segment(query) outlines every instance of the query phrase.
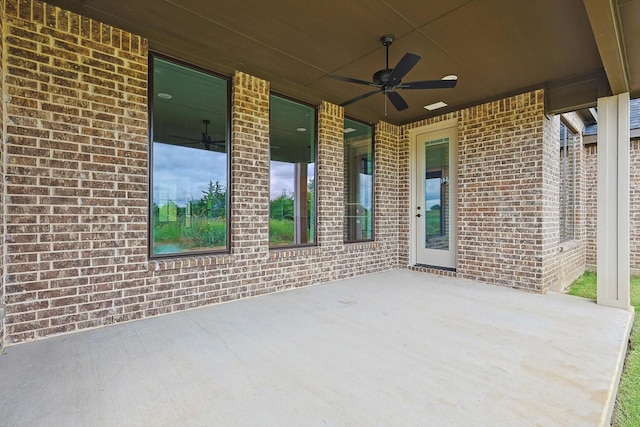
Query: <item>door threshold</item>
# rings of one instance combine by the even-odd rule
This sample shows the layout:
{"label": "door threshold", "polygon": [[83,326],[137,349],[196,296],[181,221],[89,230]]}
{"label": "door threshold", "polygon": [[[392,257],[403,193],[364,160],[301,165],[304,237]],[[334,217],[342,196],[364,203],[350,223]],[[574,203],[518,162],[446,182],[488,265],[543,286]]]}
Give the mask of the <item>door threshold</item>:
{"label": "door threshold", "polygon": [[432,265],[416,263],[416,264],[411,267],[422,268],[424,268],[438,270],[450,272],[457,272],[457,269],[455,268]]}

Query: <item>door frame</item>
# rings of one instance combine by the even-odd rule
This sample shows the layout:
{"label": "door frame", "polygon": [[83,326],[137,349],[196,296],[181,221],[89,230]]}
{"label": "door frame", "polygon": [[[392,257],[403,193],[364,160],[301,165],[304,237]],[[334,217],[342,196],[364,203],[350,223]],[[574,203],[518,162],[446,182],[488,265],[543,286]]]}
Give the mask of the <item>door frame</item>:
{"label": "door frame", "polygon": [[457,267],[457,252],[458,240],[457,226],[458,204],[457,189],[458,179],[457,175],[458,165],[458,159],[457,148],[458,144],[457,137],[458,119],[454,118],[408,130],[409,142],[409,210],[407,213],[409,224],[409,234],[408,238],[409,246],[409,265],[413,266],[417,264],[417,228],[415,218],[415,214],[417,211],[417,192],[416,185],[417,173],[416,169],[417,151],[417,144],[420,137],[426,134],[454,128],[456,136],[455,140],[450,142],[454,148],[450,160],[456,167],[451,169],[455,172],[450,181],[450,188],[453,189],[452,193],[450,211],[456,225],[450,230],[452,245],[450,249],[454,251]]}

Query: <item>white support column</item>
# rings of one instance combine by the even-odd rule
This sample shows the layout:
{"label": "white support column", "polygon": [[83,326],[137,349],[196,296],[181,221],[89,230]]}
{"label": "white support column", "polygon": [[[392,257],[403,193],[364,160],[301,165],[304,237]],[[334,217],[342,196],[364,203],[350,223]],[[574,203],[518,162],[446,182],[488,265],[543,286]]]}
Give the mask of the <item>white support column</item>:
{"label": "white support column", "polygon": [[629,130],[630,126],[629,107],[629,93],[625,93],[614,96],[598,99],[597,193],[597,303],[604,305],[626,309],[630,308],[629,208]]}

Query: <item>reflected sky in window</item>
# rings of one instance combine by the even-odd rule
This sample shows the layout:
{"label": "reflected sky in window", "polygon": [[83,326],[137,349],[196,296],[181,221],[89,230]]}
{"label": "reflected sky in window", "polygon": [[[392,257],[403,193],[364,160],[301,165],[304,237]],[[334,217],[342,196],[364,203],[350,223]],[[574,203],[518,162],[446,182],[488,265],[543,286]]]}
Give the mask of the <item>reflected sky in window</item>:
{"label": "reflected sky in window", "polygon": [[[188,201],[200,199],[208,187],[210,181],[214,182],[218,181],[226,190],[227,184],[226,165],[227,159],[225,153],[204,150],[197,148],[154,142],[153,155],[153,169],[154,203],[159,204],[162,198],[166,197],[167,189],[174,188],[175,202],[178,206],[185,207]],[[271,189],[270,199],[274,199],[285,193],[290,196],[293,192],[294,163],[272,161],[270,171]],[[311,165],[308,169],[308,184],[313,180],[314,169]]]}

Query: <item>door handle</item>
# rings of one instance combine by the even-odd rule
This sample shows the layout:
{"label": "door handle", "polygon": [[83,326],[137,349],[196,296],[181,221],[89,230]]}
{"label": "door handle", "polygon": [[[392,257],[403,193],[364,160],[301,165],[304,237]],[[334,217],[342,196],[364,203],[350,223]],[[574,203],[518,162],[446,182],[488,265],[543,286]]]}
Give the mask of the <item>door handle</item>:
{"label": "door handle", "polygon": [[419,213],[415,215],[417,216],[415,217],[419,217],[423,216]]}

